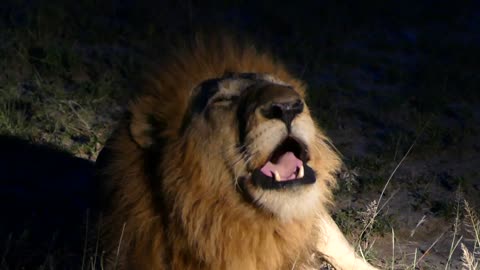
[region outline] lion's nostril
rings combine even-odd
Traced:
[[[304,106],[304,104],[301,100],[297,100],[292,106],[292,109],[296,114],[300,114],[303,110]]]
[[[284,109],[282,108],[282,104],[272,104],[270,108],[270,114],[266,117],[271,118],[276,118],[280,119],[282,117]]]

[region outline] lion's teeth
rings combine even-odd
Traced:
[[[297,178],[303,178],[304,176],[304,167],[302,164],[299,168],[299,171],[297,175]]]
[[[281,180],[280,173],[279,175],[278,171],[274,171],[274,177],[276,181],[280,181]]]

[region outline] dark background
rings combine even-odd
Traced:
[[[476,1],[279,1],[86,1],[19,1],[0,2],[0,253],[0,269],[77,269],[94,255],[84,255],[85,234],[92,230],[92,171],[95,158],[119,117],[129,97],[138,91],[144,74],[148,74],[164,48],[174,40],[191,38],[199,30],[227,29],[239,36],[246,36],[282,59],[290,70],[309,84],[309,104],[318,120],[343,155],[346,165],[341,176],[337,199],[340,207],[334,214],[345,232],[354,234],[370,201],[377,199],[390,174],[411,146],[412,150],[388,186],[386,196],[390,199],[371,234],[381,238],[396,227],[399,240],[406,237],[422,216],[428,217],[422,234],[404,249],[419,248],[423,253],[442,232],[449,236],[459,203],[465,199],[475,206],[480,202],[479,157],[480,91],[480,3]],[[423,266],[445,261],[445,255],[440,247],[437,255]],[[386,248],[378,244],[376,257],[382,257]]]

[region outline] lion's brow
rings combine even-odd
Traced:
[[[222,82],[230,80],[239,80],[245,82],[249,82],[243,88],[247,86],[256,81],[265,81],[264,78],[265,74],[253,73],[226,73],[225,75],[219,78],[213,78],[205,81],[196,87],[195,87],[193,91],[189,109],[191,114],[201,113],[209,103],[210,99],[223,89],[224,87],[219,86]]]
[[[194,91],[193,96],[191,102],[191,112],[194,113],[201,113],[207,105],[209,101],[214,95],[218,93],[219,89],[219,80],[217,79],[211,79],[201,83]]]

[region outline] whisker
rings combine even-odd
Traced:
[[[239,162],[242,160],[246,159],[245,156],[246,155],[248,155],[248,149],[246,148],[239,153],[239,157],[235,160],[233,161],[232,166],[234,166]]]
[[[234,185],[237,187],[239,187],[238,180],[237,172],[237,168],[236,164],[233,165],[234,177]],[[244,167],[245,169],[247,163],[248,164],[254,157],[255,153],[259,152],[257,151],[253,153],[245,153],[249,155],[247,157],[245,160],[244,165],[245,163]]]

